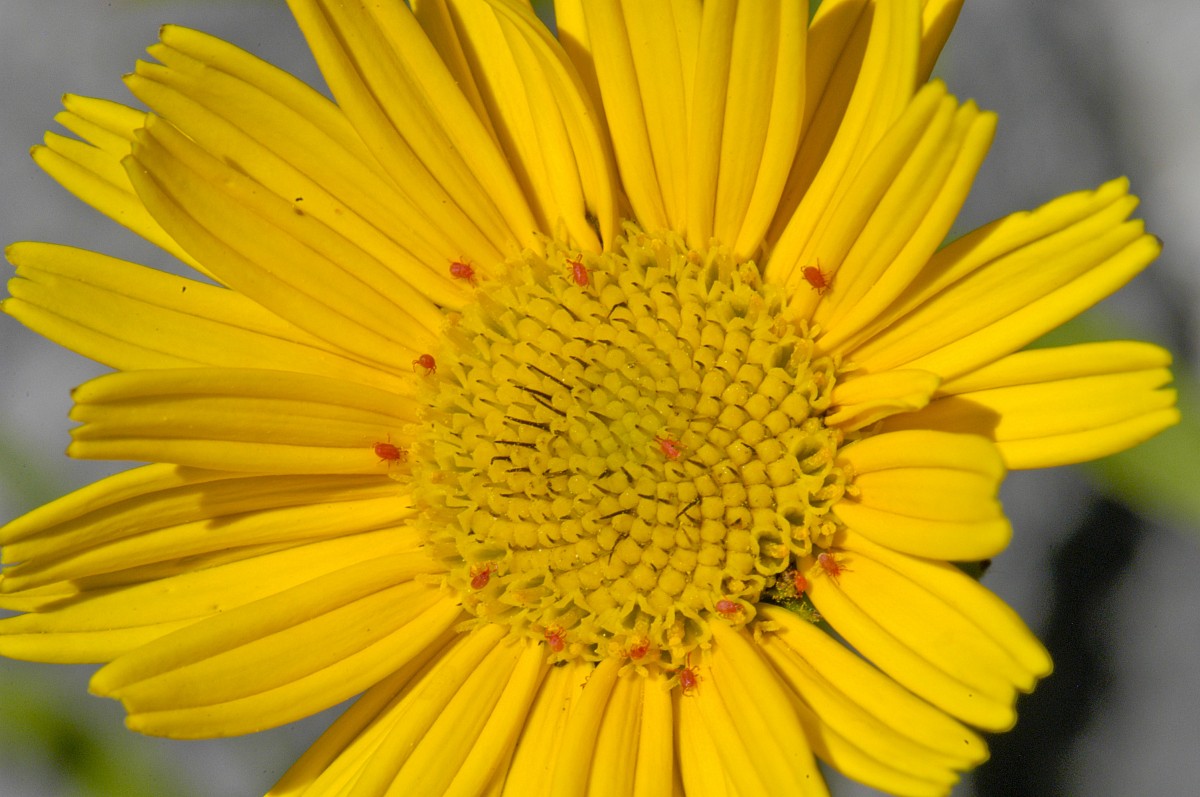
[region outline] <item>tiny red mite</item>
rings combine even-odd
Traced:
[[[494,570],[493,564],[489,562],[482,565],[473,565],[470,570],[471,579],[470,583],[472,590],[479,590],[486,587]]]
[[[840,574],[849,571],[833,553],[823,552],[817,556],[817,561],[822,570],[836,583]]]
[[[689,695],[697,689],[700,678],[696,667],[685,666],[678,671],[678,678],[682,694]]]
[[[569,260],[568,262],[571,266],[572,278],[575,283],[581,287],[586,287],[590,282],[588,269],[580,260]]]
[[[740,605],[733,600],[725,599],[720,599],[715,604],[715,608],[718,613],[727,618],[741,613],[742,609]]]
[[[798,570],[795,571],[793,576],[796,592],[801,595],[808,591],[809,583],[804,574]]]
[[[548,645],[552,652],[558,653],[564,649],[565,645],[564,630],[559,626],[550,626],[545,630],[544,635]]]
[[[658,445],[663,454],[669,459],[673,461],[677,460],[683,455],[684,447],[680,442],[676,441],[669,437],[661,436],[656,436],[653,441]]]
[[[816,291],[821,296],[828,289],[830,282],[830,276],[819,267],[819,260],[817,266],[807,266],[801,271],[804,278]]]
[[[628,653],[630,659],[638,660],[644,657],[647,653],[649,649],[649,641],[644,639],[637,640],[637,643],[631,646]]]
[[[463,280],[469,283],[472,287],[476,287],[476,276],[473,267],[466,263],[458,261],[453,261],[448,269],[453,278]]]
[[[412,361],[413,368],[414,372],[418,366],[424,369],[426,376],[436,373],[437,369],[435,357],[427,353],[421,355]]]
[[[389,442],[377,442],[374,446],[374,451],[381,461],[392,462],[403,462],[407,461],[407,451]]]

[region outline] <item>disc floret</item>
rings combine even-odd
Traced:
[[[448,581],[480,622],[498,622],[546,643],[553,657],[596,660],[613,656],[676,668],[710,638],[709,623],[747,624],[762,593],[816,545],[827,546],[838,528],[829,510],[845,490],[846,474],[835,462],[841,434],[822,423],[836,377],[836,362],[818,352],[806,326],[786,319],[781,292],[762,281],[754,263],[738,263],[721,246],[698,253],[674,235],[650,236],[630,227],[609,253],[586,260],[587,281],[575,279],[582,256],[551,241],[543,254],[528,254],[479,294],[446,335],[451,344],[439,358],[439,380],[430,380],[426,429],[415,469],[431,542],[450,567]]]

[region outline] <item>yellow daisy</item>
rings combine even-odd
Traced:
[[[95,483],[4,526],[0,606],[20,614],[0,622],[0,654],[34,661],[103,663],[90,689],[123,702],[132,730],[181,738],[250,734],[362,696],[280,780],[272,795],[825,794],[815,757],[865,784],[900,795],[940,795],[988,754],[978,732],[1010,728],[1015,697],[1051,671],[1049,656],[1012,610],[954,565],[998,555],[1011,533],[995,495],[1005,470],[1081,462],[1131,446],[1177,421],[1166,352],[1134,341],[1017,351],[1123,285],[1157,256],[1123,180],[1064,197],[942,245],[990,143],[996,119],[927,78],[960,8],[956,0],[826,0],[810,23],[807,2],[557,2],[557,37],[520,1],[291,0],[336,103],[240,49],[192,30],[168,26],[126,84],[151,113],[71,95],[57,120],[79,138],[49,134],[35,161],[82,199],[197,270],[193,280],[61,245],[20,242],[7,251],[17,270],[4,311],[40,333],[115,370],[76,389],[71,456],[153,463]]]

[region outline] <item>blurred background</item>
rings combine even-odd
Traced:
[[[1002,494],[1017,531],[1014,545],[995,561],[983,582],[1014,605],[1055,654],[1057,672],[1021,703],[1017,729],[992,740],[993,758],[953,792],[956,797],[1175,795],[1193,793],[1200,780],[1200,681],[1195,664],[1200,658],[1200,493],[1192,485],[1200,463],[1200,431],[1193,416],[1200,263],[1200,5],[1190,0],[1084,0],[984,2],[969,2],[938,68],[954,93],[1000,113],[998,136],[961,219],[961,232],[1014,210],[1031,208],[1063,193],[1127,174],[1143,201],[1140,213],[1166,244],[1161,259],[1130,286],[1057,335],[1057,341],[1128,337],[1151,340],[1172,349],[1186,422],[1144,447],[1087,467],[1014,474]],[[166,21],[196,27],[226,39],[320,86],[319,76],[283,3],[278,0],[97,1],[1,0],[0,25],[0,242],[29,239],[67,243],[170,269],[166,257],[79,203],[36,169],[25,153],[51,124],[63,91],[129,101],[120,80]],[[286,728],[234,740],[178,742],[140,737],[125,730],[118,704],[86,696],[89,669],[0,661],[0,794],[10,797],[77,795],[249,795],[263,793],[330,721],[332,713]],[[112,465],[67,460],[69,389],[99,373],[99,367],[43,341],[3,316],[0,327],[0,521],[118,469]],[[875,792],[836,781],[837,795],[863,797]]]

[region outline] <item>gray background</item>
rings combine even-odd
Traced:
[[[1182,795],[1196,792],[1200,696],[1195,662],[1200,659],[1200,556],[1195,529],[1183,518],[1130,516],[1086,471],[1059,469],[1010,477],[1003,498],[1018,530],[1015,545],[997,560],[984,582],[1011,602],[1054,648],[1060,669],[1023,708],[1019,730],[997,742],[995,761],[954,795]],[[1200,4],[1187,0],[1087,0],[977,2],[966,8],[940,67],[953,92],[1001,113],[999,134],[963,216],[963,229],[1122,174],[1130,175],[1150,228],[1166,241],[1164,257],[1117,298],[1103,303],[1104,322],[1174,349],[1180,377],[1194,378],[1196,299],[1200,283]],[[318,78],[282,2],[103,2],[56,0],[0,0],[0,242],[29,239],[70,243],[155,265],[167,265],[156,251],[84,207],[39,172],[24,153],[49,128],[63,91],[127,100],[120,79],[165,21],[195,26],[238,44],[313,82]],[[126,733],[118,705],[86,696],[87,668],[0,662],[0,794],[15,797],[96,793],[229,795],[262,793],[330,719],[326,716],[280,730],[229,741],[169,742]],[[0,518],[8,518],[115,469],[110,465],[66,460],[68,391],[100,369],[26,332],[6,317],[0,320]],[[115,787],[79,787],[72,776],[97,755],[113,761]],[[34,728],[29,713],[46,704],[60,711],[55,729]],[[842,796],[874,792],[840,783]]]

